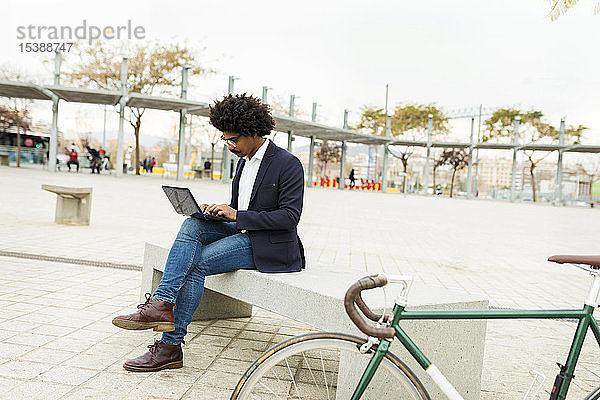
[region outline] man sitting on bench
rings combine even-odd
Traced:
[[[168,368],[181,368],[183,364],[182,343],[193,315],[202,300],[205,276],[234,271],[240,269],[256,269],[262,272],[298,272],[305,266],[304,251],[296,230],[303,207],[304,178],[302,163],[293,155],[265,138],[276,125],[270,113],[270,107],[254,97],[243,95],[227,96],[210,107],[210,123],[222,133],[222,137],[231,152],[240,157],[232,185],[231,204],[201,204],[201,211],[230,218],[235,222],[223,222],[189,218],[184,221],[169,254],[161,281],[153,295],[147,294],[147,301],[139,306],[135,313],[114,318],[113,325],[129,330],[152,329],[164,332],[160,341],[156,341],[144,355],[125,362],[124,368],[131,371],[156,371]]]

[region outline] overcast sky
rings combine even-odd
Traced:
[[[226,92],[228,74],[237,76],[236,90],[260,94],[262,85],[267,85],[287,102],[290,94],[298,96],[297,105],[310,113],[312,101],[319,103],[319,120],[332,125],[342,125],[344,107],[349,109],[351,121],[356,121],[364,104],[384,106],[385,86],[389,82],[391,106],[403,102],[434,103],[448,110],[511,105],[542,110],[550,122],[558,126],[561,116],[566,116],[568,123],[589,126],[585,143],[600,144],[600,90],[598,38],[600,31],[600,17],[593,12],[595,1],[584,1],[555,23],[546,18],[550,4],[547,0],[455,1],[303,1],[297,2],[273,1],[112,1],[36,1],[25,0],[3,3],[5,17],[0,27],[0,49],[4,58],[51,84],[50,66],[42,66],[38,56],[20,53],[16,27],[23,25],[81,25],[82,20],[98,26],[127,24],[144,26],[148,39],[175,40],[208,49],[204,56],[218,72],[200,82],[192,91],[192,97],[208,102]],[[61,109],[61,128],[73,129],[76,114],[87,116],[92,130],[102,129],[102,115],[97,106],[64,105]],[[148,115],[145,132],[159,136],[168,136],[177,120],[175,113],[154,112]],[[469,137],[465,124],[455,123],[454,138]],[[41,105],[40,118],[50,118],[49,106]],[[108,129],[116,129],[116,119],[112,115]]]

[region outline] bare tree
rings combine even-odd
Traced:
[[[340,162],[341,158],[341,145],[334,145],[330,144],[327,140],[323,140],[320,144],[318,148],[315,152],[315,156],[323,165],[321,175],[324,176],[326,172],[327,164],[330,163]]]
[[[592,155],[589,155],[581,160],[577,164],[577,169],[585,176],[589,179],[591,186],[600,176],[600,157],[597,153]]]
[[[181,69],[183,65],[189,66],[192,75],[203,75],[214,72],[211,68],[201,65],[198,59],[197,52],[179,44],[154,42],[147,44],[139,44],[132,49],[128,62],[128,71],[127,82],[130,92],[152,95],[172,94],[181,82]],[[103,89],[118,89],[120,85],[120,61],[121,49],[115,45],[112,46],[98,41],[88,47],[77,49],[76,54],[79,58],[79,62],[74,68],[72,72],[67,73],[68,79],[71,83],[91,86]],[[129,109],[127,116],[128,121],[133,128],[136,140],[135,161],[136,174],[140,175],[139,168],[139,139],[140,129],[145,108],[134,108]]]
[[[30,128],[30,116],[31,106],[33,102],[31,99],[9,97],[11,98],[2,98],[5,100],[1,103],[10,111],[8,118],[12,120],[13,122],[12,126],[16,127],[17,133],[16,167],[20,167],[21,153],[21,128],[25,131]],[[0,79],[4,80],[19,81],[31,81],[30,76],[19,67],[5,63],[0,68]]]
[[[436,155],[434,151],[433,160],[433,171],[432,176],[433,174],[433,192],[435,195],[436,183],[436,175],[437,169],[441,166],[445,165],[446,161],[443,152],[438,152],[440,153]],[[429,189],[425,188],[426,192]]]
[[[450,191],[450,197],[453,197],[453,188],[455,176],[457,171],[464,168],[468,165],[468,156],[467,152],[463,149],[447,149],[441,154],[440,159],[443,160],[443,164],[451,166],[452,170],[451,186]]]
[[[16,166],[20,168],[20,154],[21,150],[20,141],[21,143],[20,132],[22,128],[25,131],[30,128],[30,123],[29,110],[22,110],[0,106],[0,123],[5,130],[8,128],[14,127],[17,132],[17,141],[16,162]]]

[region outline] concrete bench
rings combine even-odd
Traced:
[[[345,312],[343,300],[347,287],[367,273],[330,266],[308,265],[304,272],[285,274],[267,274],[252,270],[242,270],[231,273],[207,277],[203,299],[194,316],[194,320],[251,316],[253,305],[306,324],[324,331],[346,332],[364,337],[352,323]],[[416,343],[467,399],[479,399],[486,329],[487,324],[485,320],[471,321],[406,321],[401,324]],[[471,298],[463,294],[451,293],[428,289],[422,284],[414,282],[409,297],[409,309],[429,309],[448,310],[471,309],[488,309],[488,300]],[[152,293],[160,282],[169,250],[146,242],[140,298],[143,303],[145,293]],[[427,388],[433,399],[445,399],[436,386],[396,340],[391,350],[403,360],[416,373]],[[382,289],[365,292],[363,298],[375,310],[381,310],[383,306]],[[392,303],[397,292],[392,284],[387,290],[388,303]]]
[[[165,175],[169,176],[172,175],[176,175],[177,173],[177,164],[171,163],[163,163],[164,176]],[[183,168],[183,175],[186,176],[194,176],[194,174],[190,166],[188,165],[184,165]]]
[[[41,189],[57,194],[55,217],[55,223],[59,224],[80,225],[89,225],[90,221],[92,192],[92,188],[77,188],[42,184]]]
[[[0,166],[9,166],[10,158],[10,154],[8,153],[0,153]]]

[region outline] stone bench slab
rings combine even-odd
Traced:
[[[206,277],[205,292],[202,302],[195,315],[195,319],[224,318],[250,316],[253,305],[314,327],[319,330],[341,332],[363,336],[353,324],[345,312],[343,300],[347,288],[354,282],[367,274],[363,271],[344,269],[336,266],[308,265],[307,269],[299,273],[279,274],[267,274],[252,270],[240,270],[236,272]],[[455,321],[405,321],[400,324],[422,350],[428,356],[467,399],[479,399],[486,329],[486,320]],[[408,309],[419,310],[429,309],[444,310],[488,309],[488,301],[480,298],[473,298],[461,293],[433,290],[415,281],[410,292]],[[169,250],[146,242],[140,299],[144,302],[144,293],[153,292],[160,281]],[[444,399],[443,395],[435,390],[436,386],[400,344],[396,341],[392,346],[392,351],[408,364],[429,390],[433,399]],[[363,299],[375,310],[382,310],[385,306],[381,289],[363,292]],[[389,284],[386,288],[389,311],[399,289]]]
[[[88,187],[79,188],[42,184],[41,189],[57,194],[55,217],[55,223],[59,224],[78,225],[89,225],[90,221],[91,210],[92,188]]]

